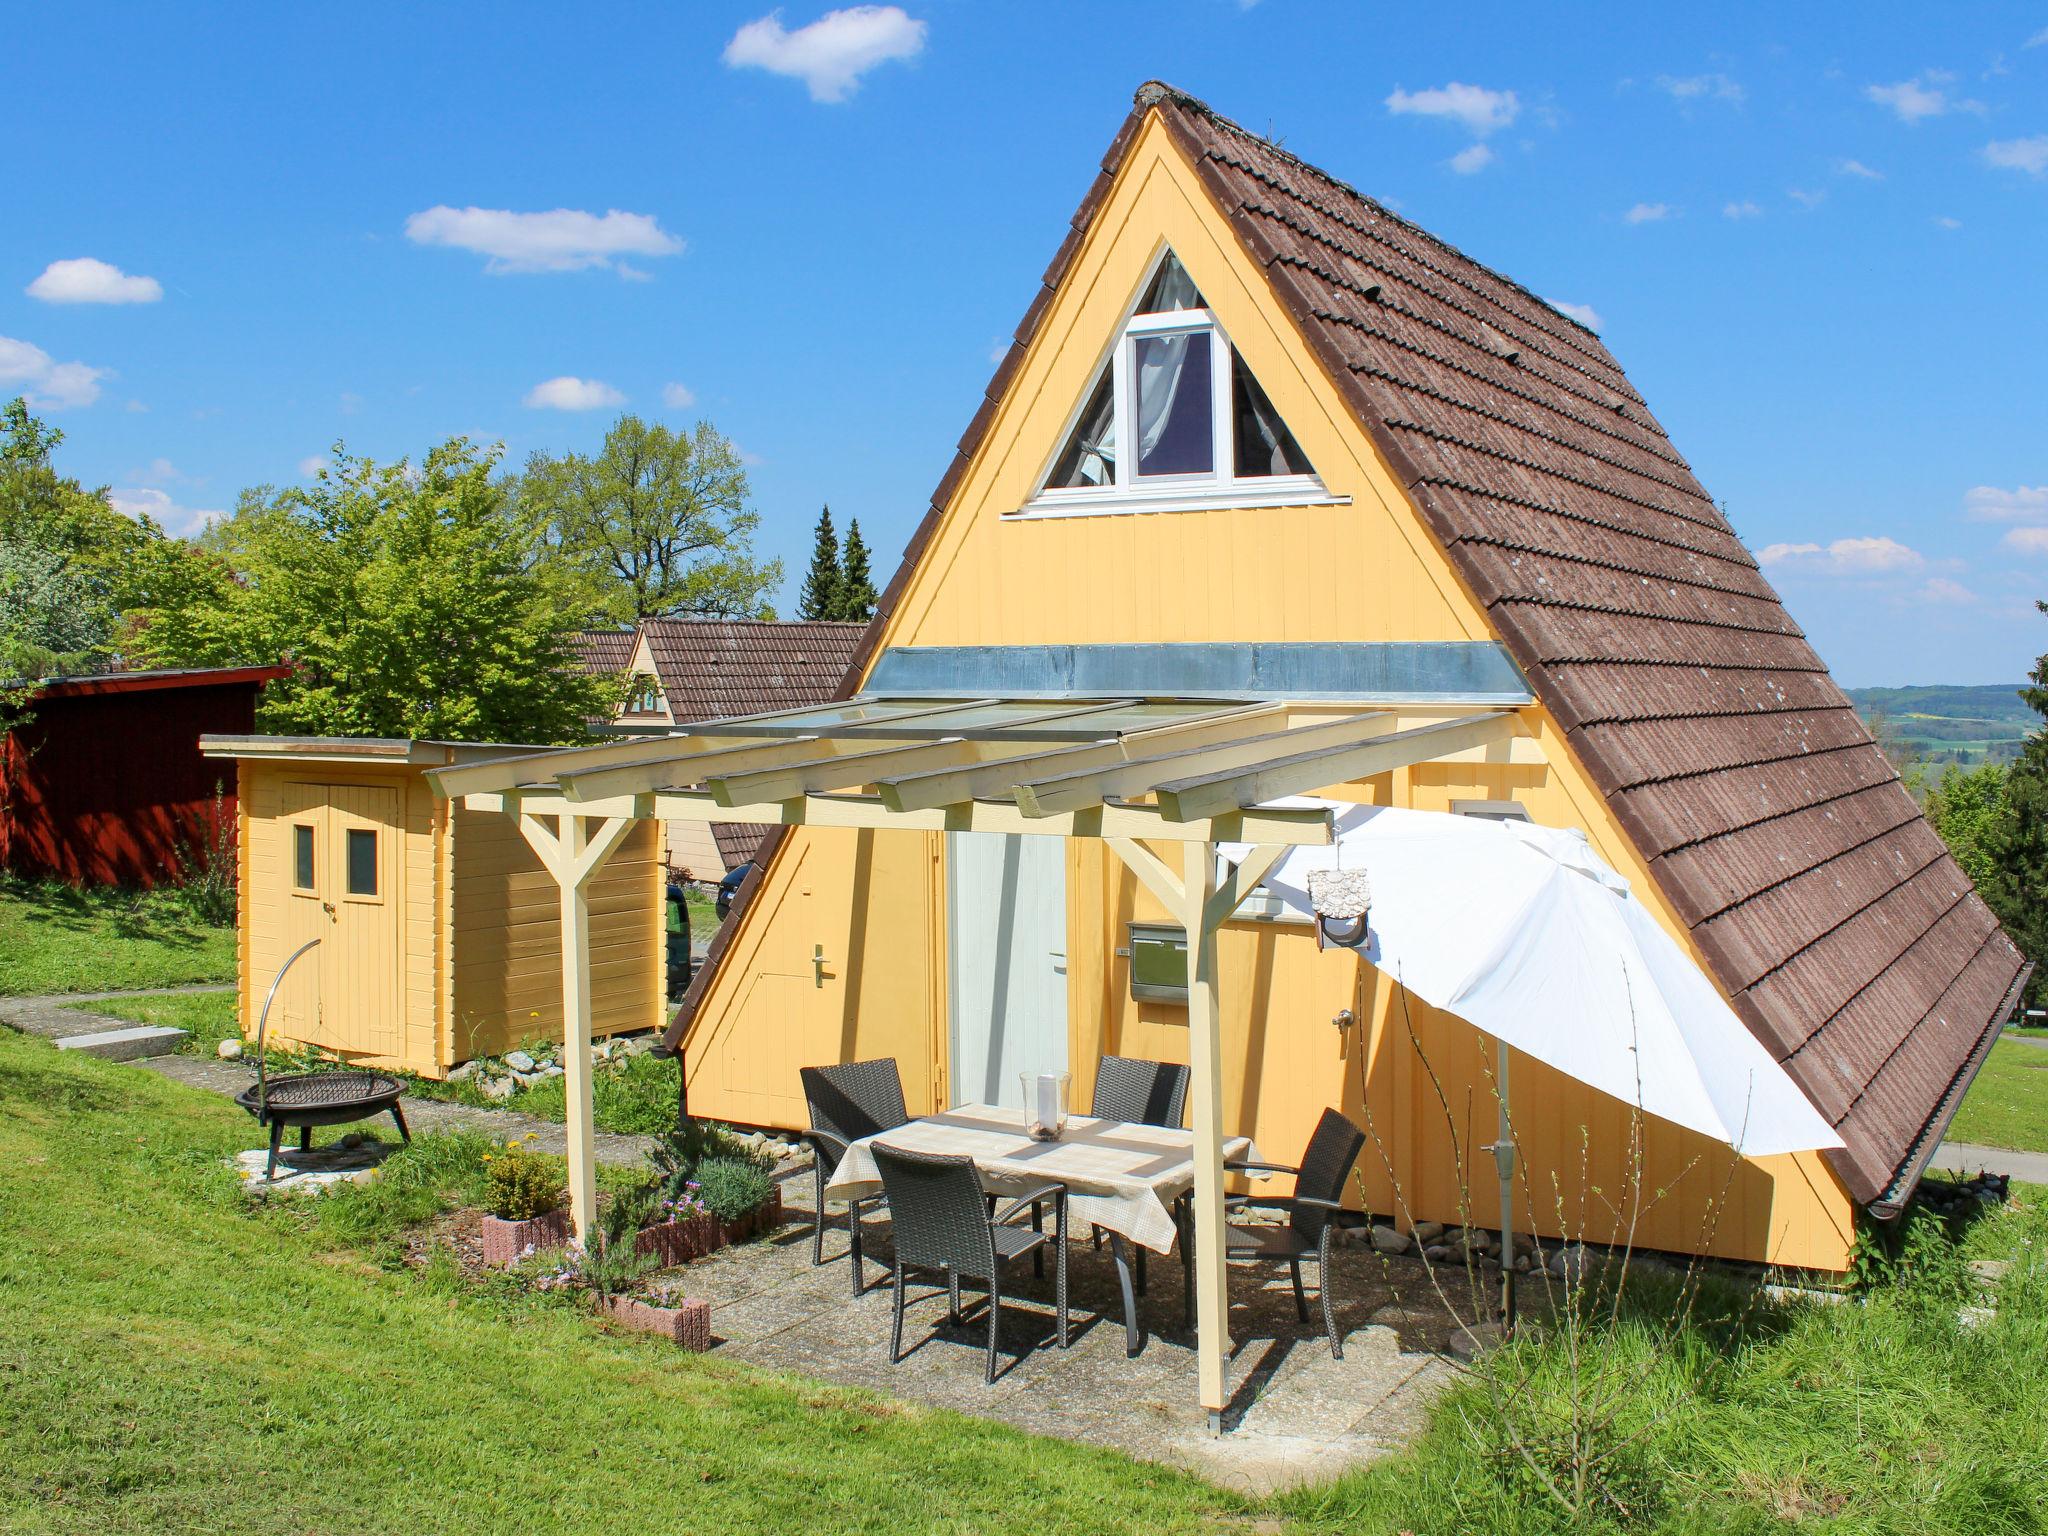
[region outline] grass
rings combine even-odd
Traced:
[[[439,1203],[466,1178],[459,1138],[437,1138],[371,1205],[339,1200],[315,1217],[251,1217],[219,1162],[250,1139],[247,1118],[227,1104],[133,1069],[72,1058],[0,1030],[0,1159],[10,1172],[0,1211],[0,1373],[9,1464],[0,1484],[0,1527],[12,1532],[451,1533],[514,1528],[539,1532],[965,1532],[1031,1525],[1060,1532],[1213,1531],[1244,1518],[1234,1498],[1188,1477],[1103,1452],[602,1333],[572,1305],[474,1285],[443,1269],[422,1275],[381,1267],[360,1243]]]
[[[1670,1277],[1639,1278],[1617,1324],[1527,1339],[1442,1399],[1417,1444],[1340,1480],[1254,1506],[1191,1478],[1101,1451],[599,1332],[572,1300],[392,1262],[395,1236],[478,1193],[483,1137],[422,1136],[371,1185],[252,1214],[220,1162],[250,1139],[246,1118],[225,1103],[133,1069],[68,1056],[0,1030],[0,1161],[11,1173],[0,1215],[0,1376],[10,1433],[0,1530],[53,1532],[547,1531],[964,1532],[1029,1526],[1063,1532],[1552,1533],[2018,1533],[2048,1526],[2048,1372],[2048,1190],[2030,1189],[1962,1234],[1915,1248],[1917,1279],[1878,1284],[1864,1303],[1771,1305],[1717,1282],[1687,1326],[1673,1329]],[[1578,1403],[1590,1496],[1571,1512],[1543,1487],[1574,1462],[1569,1409]],[[1958,1315],[1977,1296],[1964,1257],[2009,1258],[1996,1314]],[[1568,1370],[1569,1342],[1584,1350],[1585,1371]]]
[[[2048,1153],[2048,1048],[2023,1041],[1999,1040],[1961,1104],[1947,1135],[1952,1141]]]
[[[213,927],[194,921],[175,892],[141,893],[116,889],[75,890],[60,883],[31,883],[0,876],[0,996],[148,988],[235,979],[235,937],[233,929]]]

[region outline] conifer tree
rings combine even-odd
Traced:
[[[806,620],[830,620],[838,617],[841,598],[841,572],[838,542],[828,504],[822,511],[816,530],[813,556],[799,597],[798,616]]]
[[[850,522],[840,566],[838,611],[834,616],[842,620],[865,623],[872,616],[877,600],[877,594],[871,578],[868,551],[859,531],[857,518]]]

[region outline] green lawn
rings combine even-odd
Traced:
[[[188,983],[233,981],[235,973],[235,937],[232,928],[216,928],[192,921],[175,893],[144,894],[117,890],[76,891],[60,884],[27,883],[0,876],[0,996],[173,986]]]
[[[1059,1532],[1212,1531],[1242,1518],[1233,1499],[1192,1479],[1085,1448],[675,1352],[672,1346],[600,1333],[579,1311],[379,1267],[310,1223],[247,1213],[217,1163],[250,1139],[247,1117],[230,1106],[134,1069],[69,1058],[0,1029],[0,1160],[10,1172],[0,1213],[0,1415],[7,1428],[0,1528],[12,1532],[468,1533],[499,1530],[711,1533],[972,1532],[1031,1527]]]
[[[2048,1153],[2048,1046],[2003,1039],[1996,1044],[1963,1101],[1947,1134],[1953,1141]]]

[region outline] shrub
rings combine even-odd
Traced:
[[[705,1158],[697,1167],[698,1194],[704,1205],[725,1222],[739,1221],[750,1215],[767,1201],[772,1191],[772,1183],[767,1171],[755,1161],[721,1157]]]
[[[492,1214],[507,1221],[527,1221],[557,1209],[566,1193],[564,1181],[555,1160],[536,1153],[525,1144],[535,1138],[531,1132],[526,1138],[509,1142],[494,1152],[485,1153],[485,1203]]]
[[[713,1160],[742,1164],[758,1169],[764,1176],[772,1166],[772,1160],[748,1147],[729,1128],[715,1122],[692,1119],[679,1129],[670,1128],[659,1136],[649,1158],[663,1198],[681,1204],[700,1194],[700,1167]]]

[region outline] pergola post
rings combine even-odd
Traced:
[[[559,833],[550,833],[537,817],[521,815],[520,828],[558,885],[564,1033],[565,1138],[572,1223],[576,1244],[586,1247],[595,1228],[594,1110],[591,1071],[592,1018],[588,885],[636,824],[630,817],[604,819],[592,835],[591,818],[569,815],[559,817]]]
[[[1183,844],[1182,915],[1187,938],[1189,1049],[1191,1071],[1194,1245],[1192,1270],[1196,1296],[1199,1395],[1213,1433],[1220,1433],[1226,1404],[1225,1357],[1229,1351],[1222,1115],[1222,1053],[1220,1039],[1216,958],[1216,919],[1211,907],[1216,888],[1214,843]]]

